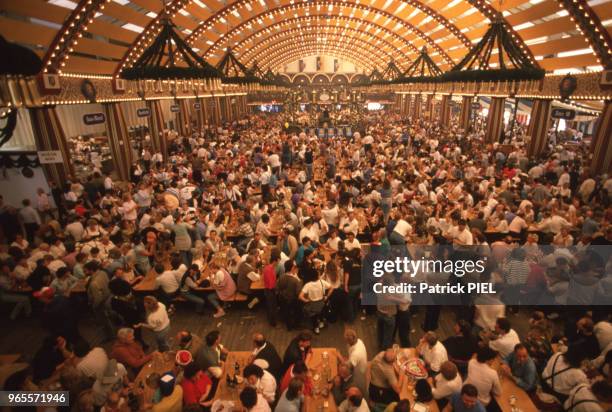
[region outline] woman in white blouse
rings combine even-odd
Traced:
[[[331,286],[330,283],[323,279],[319,274],[316,279],[312,279],[306,283],[304,285],[299,295],[299,299],[304,303],[304,311],[311,320],[314,333],[319,334],[321,328],[325,326],[322,314],[326,301],[331,295],[334,290]]]

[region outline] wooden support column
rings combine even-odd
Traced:
[[[181,137],[187,137],[191,135],[191,117],[189,105],[189,99],[179,99],[179,111],[177,116],[178,130]]]
[[[462,101],[460,119],[460,128],[467,132],[467,131],[471,129],[472,108],[473,96],[463,96]]]
[[[414,96],[414,98],[412,110],[412,120],[417,120],[421,118],[422,104],[421,96],[422,95],[418,94]]]
[[[397,94],[394,94],[394,112],[397,113],[401,113],[402,111],[402,96],[403,95],[395,93]]]
[[[412,95],[408,94],[405,94],[404,97],[404,105],[403,116],[406,117],[410,116],[410,109],[411,105]]]
[[[447,128],[450,124],[450,107],[451,95],[442,95],[440,106],[440,112],[438,117],[440,125]]]
[[[426,117],[430,122],[434,117],[434,112],[433,114],[434,106],[434,102],[435,102],[433,94],[427,94],[426,97],[425,112],[427,113]]]
[[[118,103],[103,104],[106,117],[106,123],[108,142],[118,178],[123,181],[130,181],[130,169],[132,162],[132,151],[130,145],[129,136],[122,108]]]
[[[487,125],[484,140],[488,143],[494,143],[499,141],[504,128],[503,118],[505,102],[505,98],[501,97],[491,97],[491,102],[489,108],[487,120]]]
[[[219,126],[222,122],[221,113],[220,100],[218,96],[213,95],[212,100],[213,104],[212,111],[213,117],[212,115],[213,123],[214,125]]]
[[[32,129],[37,150],[42,151],[60,150],[62,157],[62,163],[44,164],[41,165],[48,180],[53,181],[59,188],[64,188],[68,180],[73,179],[75,175],[68,148],[66,137],[56,112],[55,107],[29,108]]]
[[[591,173],[606,173],[610,174],[612,170],[612,100],[607,100],[604,105],[604,109],[598,120],[597,129],[594,135],[593,144],[593,158],[591,166]]]
[[[196,117],[197,123],[198,133],[201,133],[203,125],[206,123],[205,111],[206,103],[204,99],[202,98],[196,98],[194,105],[194,112]],[[199,107],[198,108],[195,104],[199,105]]]
[[[149,122],[149,126],[152,148],[154,152],[158,152],[162,154],[164,160],[167,160],[167,139],[164,132],[165,127],[165,123],[161,106],[160,101],[156,100],[147,100],[147,106],[150,110]]]
[[[530,119],[527,131],[527,135],[530,136],[529,144],[527,149],[529,157],[536,157],[542,153],[546,148],[548,135],[547,135],[552,103],[552,100],[548,99],[535,99],[533,102]]]

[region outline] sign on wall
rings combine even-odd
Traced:
[[[551,117],[555,119],[573,120],[574,119],[576,114],[575,110],[569,109],[558,108],[554,108],[551,113]]]
[[[199,103],[194,103],[193,106],[195,110],[200,110],[201,108],[201,104]]]
[[[171,105],[170,107],[170,111],[175,113],[180,112],[180,108],[179,105]]]
[[[38,151],[37,153],[39,160],[40,164],[46,164],[63,163],[63,160],[62,155],[60,150],[53,150],[49,151]]]
[[[148,108],[141,108],[137,109],[137,116],[140,117],[149,117],[150,115],[150,109]]]
[[[87,125],[91,125],[100,124],[105,122],[105,115],[102,113],[94,113],[90,114],[87,114],[83,115],[83,122]]]

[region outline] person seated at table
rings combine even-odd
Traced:
[[[370,367],[370,382],[368,390],[370,400],[375,403],[386,404],[399,400],[399,395],[405,379],[406,375],[399,372],[395,365],[396,355],[394,349],[388,349],[377,354],[371,362]]]
[[[479,394],[478,390],[474,385],[466,383],[461,389],[461,391],[456,393],[451,396],[448,405],[444,408],[443,412],[486,412],[486,409],[479,399]]]
[[[221,344],[220,333],[218,330],[213,330],[206,335],[204,344],[196,355],[195,361],[200,369],[207,372],[213,381],[213,384],[216,384],[222,375],[225,364],[225,359],[227,356],[228,350]]]
[[[590,317],[586,316],[579,319],[576,323],[577,331],[576,335],[570,340],[570,344],[578,346],[581,352],[585,353],[586,357],[589,359],[595,359],[600,355],[601,351],[598,340],[594,332],[594,325],[593,321]]]
[[[254,348],[249,358],[249,363],[252,363],[257,360],[263,365],[262,367],[271,373],[277,380],[281,378],[282,370],[282,361],[276,349],[272,343],[266,340],[265,336],[261,333],[257,332],[253,334],[253,340]]]
[[[359,388],[352,386],[354,387],[349,387],[346,391],[346,397],[338,406],[338,412],[369,412],[370,409],[366,400],[363,395],[363,392]]]
[[[351,232],[346,233],[347,238],[343,241],[344,251],[349,252],[355,250],[361,250],[361,245],[359,241],[356,237],[355,232]]]
[[[115,359],[122,364],[132,369],[135,376],[141,367],[152,359],[152,354],[146,355],[140,343],[135,340],[134,330],[130,328],[120,328],[117,333],[117,339],[114,343],[111,350],[110,358]]]
[[[432,388],[428,381],[429,380],[421,379],[416,382],[414,389],[415,394],[416,393],[415,399],[415,403],[426,404],[430,403],[434,398],[432,392]]]
[[[448,338],[442,342],[447,351],[448,357],[464,374],[467,370],[467,364],[476,351],[477,346],[472,338],[471,329],[472,331],[472,325],[467,321],[463,319],[460,319],[455,323],[453,328],[455,335]]]
[[[128,373],[123,364],[119,363],[114,359],[110,359],[103,374],[96,379],[92,387],[94,398],[94,404],[99,407],[103,406],[111,393],[122,393],[129,383]]]
[[[527,392],[531,392],[536,389],[537,381],[537,372],[535,364],[533,360],[529,355],[528,351],[525,345],[519,343],[515,346],[514,351],[503,359],[503,363],[500,367],[501,371],[507,376],[515,381],[518,386]]]
[[[266,240],[263,238],[261,233],[257,232],[253,235],[253,236],[251,240],[246,244],[245,251],[248,253],[252,253],[253,249],[254,250],[258,252],[256,255],[259,255],[259,252],[266,248],[267,244]]]
[[[301,241],[301,243],[298,248],[295,257],[295,262],[297,266],[302,266],[305,260],[306,256],[314,251],[314,247],[311,239],[306,236]]]
[[[433,381],[432,396],[436,400],[439,407],[441,409],[447,404],[451,395],[460,391],[463,383],[461,376],[458,372],[457,366],[451,361],[445,361],[440,368],[440,373],[436,375]]]
[[[566,352],[557,352],[550,358],[543,371],[540,382],[544,391],[558,398],[561,402],[565,402],[573,388],[582,383],[588,383],[588,377],[581,368],[582,362],[588,356],[578,346],[570,345]]]
[[[261,393],[270,404],[274,403],[275,399],[277,384],[276,380],[272,374],[259,366],[255,364],[250,364],[245,367],[243,371],[243,375],[249,385],[257,389],[258,393]]]
[[[290,260],[294,259],[298,250],[298,242],[296,238],[292,233],[293,227],[291,226],[285,226],[282,230],[279,235],[276,243],[276,247],[280,249]]]
[[[247,412],[271,412],[270,406],[263,396],[262,394],[258,393],[256,389],[250,386],[245,386],[243,390],[240,393],[239,398],[242,405]]]
[[[496,337],[490,340],[488,346],[493,350],[499,352],[500,356],[504,358],[513,352],[516,345],[520,343],[519,335],[511,328],[511,325],[508,319],[504,317],[501,317],[497,319],[495,326],[495,333]]]
[[[201,337],[186,330],[182,330],[177,333],[174,341],[175,343],[175,347],[171,349],[175,351],[181,350],[185,350],[189,351],[194,359],[197,355],[202,347],[204,343]]]
[[[166,371],[160,378],[159,388],[161,397],[159,402],[153,405],[151,410],[154,412],[176,412],[182,410],[183,394],[183,390],[181,386],[176,384],[176,377],[171,373]]]
[[[420,341],[416,349],[420,356],[422,357],[431,373],[436,374],[440,371],[441,364],[449,359],[447,353],[445,346],[439,341],[436,333],[432,331],[428,331]]]
[[[166,306],[171,307],[172,300],[178,294],[180,285],[179,283],[182,276],[188,268],[186,266],[182,265],[180,273],[177,273],[174,269],[166,270],[162,264],[158,263],[154,268],[156,275],[155,284],[155,288],[158,292],[159,298]]]
[[[183,378],[180,384],[183,391],[183,405],[187,407],[195,405],[199,405],[201,410],[208,410],[212,404],[214,399],[214,393],[212,390],[212,383],[208,375],[201,370],[194,361],[183,367]]]
[[[336,404],[339,405],[347,397],[346,393],[349,388],[354,387],[358,387],[363,394],[366,389],[365,386],[365,381],[360,382],[356,381],[353,366],[349,363],[341,363],[338,367],[338,375],[334,377],[332,389],[331,391]]]
[[[206,300],[196,292],[205,282],[209,282],[208,279],[201,277],[200,269],[197,264],[192,264],[188,270],[180,277],[179,286],[180,295],[188,301],[195,304],[195,314],[203,314]]]
[[[609,411],[612,403],[612,384],[606,380],[600,380],[593,382],[591,386],[586,383],[580,384],[573,388],[564,404],[564,410],[572,412],[600,412]]]
[[[236,292],[236,284],[228,271],[221,267],[213,261],[210,263],[211,275],[210,282],[216,293],[207,294],[207,298],[211,304],[215,307],[216,311],[213,315],[214,318],[218,318],[224,316],[225,312],[221,304],[221,302],[231,301],[234,297]]]
[[[282,392],[287,389],[292,379],[300,379],[303,383],[303,392],[306,397],[312,395],[314,384],[310,375],[309,370],[306,364],[303,360],[298,360],[297,362],[289,367],[282,378],[279,388],[280,392]]]
[[[238,274],[236,284],[238,292],[247,296],[247,301],[253,295],[253,291],[251,289],[252,283],[260,280],[261,276],[258,272],[256,265],[256,257],[251,254],[247,255],[245,260],[238,265]],[[247,305],[251,309],[260,301],[255,295]]]
[[[281,393],[279,400],[273,412],[305,412],[307,409],[306,398],[304,394],[304,382],[298,378],[292,378],[286,390]]]
[[[490,348],[486,346],[478,349],[476,358],[471,359],[468,364],[468,374],[465,382],[473,385],[477,388],[478,398],[482,404],[486,407],[492,402],[496,402],[493,397],[501,395],[501,386],[498,374],[491,366],[499,354]]]
[[[299,361],[307,362],[312,357],[312,349],[311,345],[312,339],[312,333],[306,330],[299,333],[290,343],[285,351],[283,359],[283,373],[292,365]]]

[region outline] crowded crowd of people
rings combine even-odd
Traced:
[[[131,182],[120,182],[99,171],[23,201],[21,206],[0,203],[4,242],[0,248],[0,302],[9,308],[9,319],[36,316],[48,337],[28,367],[7,381],[14,389],[57,386],[73,393],[77,410],[120,410],[124,408],[176,411],[182,408],[211,409],[228,355],[217,330],[201,337],[183,330],[173,339],[172,319],[183,311],[196,311],[205,323],[245,308],[264,312],[270,326],[302,331],[281,357],[261,333],[255,335],[253,357],[244,369],[240,402],[248,410],[305,411],[312,386],[307,360],[313,338],[324,329],[376,316],[378,348],[366,348],[353,329],[346,329],[346,358],[339,352],[337,375],[329,378],[330,391],[340,411],[409,411],[415,404],[436,401],[439,408],[454,411],[499,411],[500,379],[510,379],[531,397],[539,409],[556,408],[580,412],[609,410],[611,402],[612,329],[609,306],[612,301],[612,271],[607,247],[612,243],[612,177],[590,173],[587,148],[550,145],[544,157],[530,160],[526,153],[527,137],[519,135],[509,144],[484,145],[482,132],[472,133],[386,112],[362,114],[352,137],[320,139],[305,133],[286,133],[282,115],[260,115],[170,141],[167,157],[145,145],[141,158],[131,167]],[[495,284],[501,293],[457,297],[455,334],[444,338],[437,333],[444,297],[399,295],[362,306],[362,257],[372,251],[409,250],[415,246],[443,246],[432,253],[441,256],[470,253],[487,257],[487,267],[478,280]],[[406,376],[395,363],[400,348],[416,347],[430,378],[416,381],[412,403],[402,394]],[[154,396],[141,402],[134,396],[145,391],[133,383],[140,369],[165,353],[175,353],[175,367],[166,373],[146,377]],[[78,328],[85,307],[112,347],[111,351],[84,341]],[[529,333],[518,336],[509,317],[517,312],[529,318]],[[423,305],[424,323],[411,326],[412,314]],[[402,273],[382,277],[387,286],[404,280]],[[418,342],[409,336],[418,325],[424,335]],[[435,283],[439,277],[426,276],[426,282]]]

